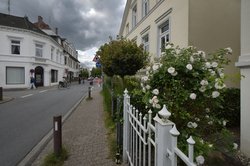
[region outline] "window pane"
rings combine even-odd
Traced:
[[[20,41],[14,40],[12,40],[11,43],[14,44],[20,44]]]
[[[161,38],[161,52],[164,52],[165,50],[165,36]]]
[[[53,83],[58,81],[58,71],[56,70],[51,70],[51,82]]]
[[[11,54],[20,54],[20,41],[16,40],[11,40]]]
[[[24,84],[25,82],[25,72],[24,67],[6,67],[6,84]]]
[[[14,45],[12,45],[11,48],[11,53],[14,54],[20,54],[20,46]]]
[[[43,45],[39,44],[35,44],[36,48],[36,56],[41,57],[43,56]]]

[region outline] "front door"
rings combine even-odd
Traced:
[[[39,66],[35,68],[35,84],[38,88],[38,86],[43,86],[44,78],[44,71],[42,67],[40,66]]]

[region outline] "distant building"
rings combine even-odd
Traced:
[[[79,72],[79,64],[77,51],[75,50],[74,46],[53,32],[47,24],[39,24],[43,20],[41,16],[38,17],[38,24],[30,22],[27,17],[19,17],[0,13],[0,79],[0,86],[4,88],[26,88],[30,86],[30,77],[34,75],[36,86],[49,86],[56,85],[64,76],[71,79],[78,76]]]
[[[160,57],[161,53],[164,49],[167,42],[173,43],[182,47],[186,47],[190,45],[194,46],[198,49],[205,51],[206,53],[210,53],[222,48],[231,47],[233,50],[233,56],[230,57],[231,62],[229,66],[227,66],[225,70],[232,80],[227,80],[227,85],[239,87],[239,78],[236,78],[236,75],[239,76],[239,70],[234,65],[240,54],[240,5],[241,1],[237,0],[156,0],[127,0],[127,1],[120,29],[119,36],[136,41],[138,45],[143,43],[144,49],[150,53],[152,62],[155,57]]]

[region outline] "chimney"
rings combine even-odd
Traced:
[[[56,26],[55,31],[56,35],[58,35],[58,28]]]
[[[42,16],[38,16],[38,21],[39,23],[43,21],[43,17]]]

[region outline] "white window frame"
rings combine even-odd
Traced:
[[[165,50],[165,46],[164,44],[164,48],[162,43],[163,39],[165,44],[167,44],[165,43],[170,42],[170,19],[168,18],[158,26],[158,53],[159,57],[164,50]],[[167,26],[166,28],[168,28],[164,31],[163,32],[161,31],[165,29],[162,28],[164,27]]]
[[[36,41],[35,46],[35,56],[38,57],[43,57],[43,52],[44,44],[42,43],[37,43]]]
[[[142,36],[142,41],[143,47],[146,52],[149,52],[149,34],[148,33]],[[147,37],[147,41],[145,40]]]
[[[14,55],[20,55],[21,51],[21,40],[17,39],[11,39],[11,54]],[[13,47],[16,47],[20,50],[17,51],[19,52],[17,53],[16,54],[14,49],[13,51]],[[17,48],[14,48],[15,49]]]
[[[132,9],[132,28],[134,28],[136,26],[137,22],[137,4],[135,4]]]
[[[55,49],[52,45],[51,48],[51,58],[52,62],[54,58],[54,51]]]
[[[146,16],[148,14],[149,10],[149,0],[142,0],[142,17]]]

